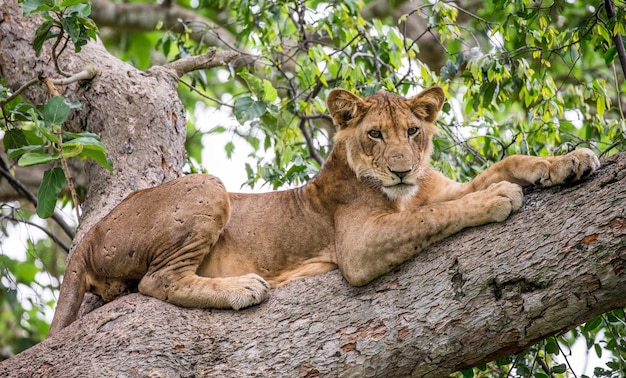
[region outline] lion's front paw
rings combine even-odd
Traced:
[[[263,278],[256,274],[248,274],[243,276],[229,278],[233,282],[229,282],[228,299],[232,308],[237,310],[258,304],[264,301],[268,296],[270,286]]]
[[[582,148],[573,151],[563,156],[557,157],[552,163],[549,172],[549,177],[541,181],[541,184],[546,186],[553,185],[558,185],[577,181],[588,176],[600,167],[600,163],[594,152],[586,148]]]
[[[487,222],[501,222],[508,218],[511,213],[520,209],[523,202],[523,194],[521,186],[505,181],[490,185],[485,191],[488,197],[484,199],[483,205],[486,206],[488,217]]]

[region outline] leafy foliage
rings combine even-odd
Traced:
[[[48,0],[24,0],[22,4],[24,17],[34,13],[40,14],[45,20],[36,31],[35,39],[33,43],[37,55],[39,55],[45,41],[49,39],[56,39],[55,48],[62,41],[64,34],[68,35],[74,46],[75,51],[79,52],[84,45],[91,40],[95,40],[96,36],[96,24],[88,17],[91,12],[91,7],[90,3],[79,0],[64,0],[60,1]]]
[[[0,256],[0,316],[0,360],[22,351],[43,340],[48,332],[50,320],[45,316],[54,307],[53,292],[58,289],[58,278],[64,269],[64,259],[58,258],[65,254],[49,239],[41,239],[35,242],[29,240],[25,247],[25,253],[23,258],[19,258],[13,253],[7,253],[6,249],[11,247],[2,245]],[[0,219],[28,220],[32,215],[26,210],[14,207],[8,204],[3,204],[0,208]],[[7,228],[5,223],[1,223],[0,240],[6,240],[10,232],[15,234],[16,226]]]
[[[106,149],[97,135],[89,132],[75,133],[63,131],[61,126],[67,119],[71,110],[82,107],[79,103],[68,103],[62,96],[54,96],[46,103],[41,111],[34,107],[27,106],[21,103],[19,107],[13,108],[8,104],[4,110],[9,122],[1,127],[6,131],[3,143],[8,159],[15,159],[21,167],[44,164],[74,157],[83,158],[90,158],[99,163],[109,170],[112,170],[111,160],[106,157]],[[63,170],[54,166],[46,171],[38,193],[37,214],[42,218],[48,218],[53,214],[57,199],[67,179]]]

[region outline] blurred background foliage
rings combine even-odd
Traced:
[[[239,51],[240,57],[227,68],[193,72],[180,80],[180,96],[188,110],[188,172],[211,171],[212,161],[202,161],[205,150],[222,148],[228,157],[245,146],[250,158],[244,166],[233,166],[232,170],[245,170],[248,179],[240,184],[251,188],[278,189],[302,184],[316,174],[332,147],[335,130],[325,108],[325,96],[332,87],[344,87],[364,96],[382,89],[411,97],[427,86],[440,85],[449,97],[437,123],[441,131],[436,138],[432,164],[452,179],[467,180],[491,164],[510,154],[548,155],[561,154],[583,145],[605,156],[624,150],[626,126],[622,109],[626,86],[619,51],[626,22],[626,4],[621,1],[542,0],[444,1],[336,1],[166,0],[159,2],[92,0],[90,16],[98,27],[99,35],[111,53],[141,69],[214,48]],[[50,229],[26,204],[6,197],[2,207],[0,322],[1,356],[14,355],[45,337],[56,288],[64,265],[60,245],[40,236],[22,244],[26,252],[20,257],[7,251],[9,228],[30,227],[26,221]],[[457,377],[559,377],[582,376],[571,369],[571,346],[578,341],[597,364],[586,373],[604,377],[626,376],[626,318],[622,309],[605,314],[570,332],[547,339],[518,354],[457,373]],[[27,106],[19,98],[5,103],[10,93],[0,81],[1,129],[28,128],[29,121],[20,110]],[[16,162],[3,157],[1,172],[16,173]],[[227,142],[217,146],[210,141],[218,135],[227,136]],[[59,203],[71,208],[68,194],[62,192]],[[207,116],[207,108],[224,116]],[[80,177],[75,178],[80,193]]]

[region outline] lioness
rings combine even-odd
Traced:
[[[522,205],[523,195],[520,185],[556,185],[580,179],[600,167],[598,159],[589,149],[580,149],[560,157],[511,156],[494,165],[467,183],[458,183],[446,178],[429,166],[435,120],[445,100],[443,89],[434,86],[409,99],[382,91],[363,99],[344,89],[331,90],[327,99],[329,111],[338,128],[335,147],[318,175],[306,185],[297,189],[261,194],[228,194],[219,179],[210,175],[188,175],[153,188],[132,193],[86,234],[69,261],[50,333],[55,333],[74,321],[85,292],[90,290],[108,302],[138,283],[139,292],[182,306],[204,308],[242,308],[260,303],[267,297],[269,289],[298,278],[319,274],[338,268],[349,283],[360,287],[388,272],[430,244],[465,228],[504,220]]]

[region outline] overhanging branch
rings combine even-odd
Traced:
[[[212,68],[226,65],[239,55],[237,52],[231,51],[226,51],[216,52],[214,49],[201,55],[185,57],[167,64],[164,67],[174,70],[179,78],[185,74],[193,71]]]

